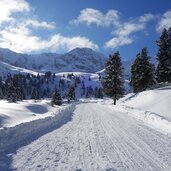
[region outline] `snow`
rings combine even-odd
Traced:
[[[120,99],[118,106],[117,105],[118,110],[122,111],[140,120],[145,123],[149,126],[162,132],[163,133],[167,134],[171,134],[171,108],[170,104],[171,98],[171,86],[168,85],[168,86],[152,90],[149,90],[135,94],[133,93],[127,95],[124,98]]]
[[[171,97],[171,86],[162,87],[152,90],[145,91],[137,94],[132,93],[119,100],[116,106],[112,105],[112,100],[107,98],[102,99],[88,98],[81,98],[82,85],[81,84],[76,87],[76,93],[79,100],[77,102],[54,107],[50,106],[50,100],[43,100],[39,101],[27,100],[15,103],[9,103],[4,100],[0,100],[0,171],[7,171],[12,170],[21,171],[58,170],[63,171],[67,170],[84,171],[97,171],[101,170],[106,171],[133,171],[137,170],[152,171],[156,170],[170,171],[171,165],[171,109],[170,105]],[[15,53],[7,49],[0,49],[0,61],[5,61],[0,63],[0,77],[11,73],[28,73],[36,75],[39,73],[25,68],[35,69],[42,73],[49,70],[56,73],[57,81],[62,78],[74,85],[74,79],[70,79],[65,76],[72,73],[76,76],[80,76],[81,80],[84,81],[86,87],[92,86],[92,88],[101,87],[101,83],[99,79],[99,73],[102,77],[104,73],[103,67],[104,63],[104,56],[87,48],[79,49],[79,48],[63,55],[47,53],[36,55],[28,55]],[[124,66],[126,67],[125,74],[125,87],[128,93],[131,91],[129,84],[130,61],[125,61]],[[98,71],[100,72],[94,73],[88,73]],[[71,71],[69,72],[60,72],[62,71]]]
[[[155,98],[160,97],[160,100],[165,99],[170,100],[170,87],[151,90],[136,94],[130,94],[120,100],[116,106],[112,105],[112,100],[108,98],[100,99],[90,98],[92,99],[81,99],[75,103],[68,104],[58,107],[51,107],[48,100],[43,100],[36,103],[30,100],[17,103],[9,103],[5,101],[0,101],[1,125],[4,127],[0,129],[0,170],[4,171],[13,170],[19,171],[40,170],[58,170],[63,171],[67,170],[84,171],[95,171],[104,170],[123,171],[127,170],[130,171],[139,170],[150,171],[159,170],[170,171],[171,165],[171,122],[164,117],[151,111],[145,111],[145,108],[149,102],[157,109],[158,105]],[[97,74],[81,73],[79,72],[74,74],[83,75],[87,84],[89,76],[94,80],[98,80]],[[165,108],[170,106],[164,106],[166,111],[169,113],[170,108]],[[147,104],[145,98],[150,98]],[[59,73],[58,76],[68,73]],[[128,106],[128,103],[133,106]],[[143,108],[140,108],[142,104]]]
[[[0,48],[0,60],[9,64],[23,68],[26,68],[32,70],[36,70],[39,72],[51,71],[54,72],[64,72],[66,71],[71,72],[75,71],[88,72],[95,72],[100,70],[104,68],[105,59],[104,55],[98,52],[93,51],[92,49],[86,48],[76,48],[69,52],[64,54],[48,53],[38,54],[34,54],[30,55],[17,53],[7,49]]]
[[[123,101],[125,105],[133,107],[139,109],[147,111],[153,112],[171,121],[171,104],[170,106],[171,98],[171,86],[166,86],[168,87],[164,87],[152,90],[145,91],[137,94],[130,94],[125,97]]]
[[[103,104],[99,102],[95,103],[90,102],[82,103],[77,103],[73,109],[65,113],[65,118],[66,122],[62,125],[49,132],[29,143],[24,147],[22,143],[16,148],[16,152],[12,147],[12,143],[8,150],[8,141],[0,145],[9,153],[6,158],[1,156],[2,160],[0,167],[8,169],[21,170],[29,171],[27,170],[58,170],[62,171],[67,170],[77,170],[95,171],[104,170],[123,171],[127,170],[131,171],[140,170],[149,171],[160,170],[169,171],[171,167],[171,137],[162,134],[148,127],[139,121],[125,113],[119,111],[109,104]],[[37,129],[33,129],[31,123],[32,132],[29,131],[26,135],[33,134],[37,131],[41,132],[39,127],[40,125],[35,124]],[[20,140],[12,138],[14,144]],[[21,132],[17,128],[14,133]],[[12,130],[8,130],[8,136]],[[5,160],[8,166],[3,163]]]
[[[26,69],[18,67],[16,67],[7,63],[3,62],[0,61],[0,76],[5,76],[9,74],[30,74],[37,75],[38,73],[38,72],[31,70]],[[41,74],[40,72],[39,74]]]
[[[51,107],[50,105],[50,101],[48,100],[44,100],[36,102],[33,100],[27,100],[20,102],[14,103],[10,103],[4,100],[1,100],[0,103],[0,129],[4,128],[5,127],[13,127],[22,123],[29,122],[34,120],[41,119],[51,116],[53,116],[56,112],[61,110],[66,105],[61,106]]]

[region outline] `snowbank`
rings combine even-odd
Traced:
[[[167,120],[163,117],[155,113],[149,111],[139,110],[141,109],[136,109],[136,108],[124,105],[117,105],[116,107],[118,110],[128,114],[129,115],[136,118],[149,126],[165,134],[171,134],[171,121]]]
[[[161,116],[170,121],[171,121],[171,100],[171,86],[166,86],[168,87],[159,88],[154,90],[150,90],[135,94],[130,94],[120,101],[125,104],[124,105],[130,106],[141,110],[149,111],[155,113],[156,113]]]
[[[0,156],[3,154],[7,154],[15,151],[17,148],[30,143],[30,142],[47,133],[56,129],[66,123],[72,119],[72,114],[75,108],[75,104],[71,104],[67,106],[62,108],[53,116],[50,116],[43,119],[40,119],[29,122],[23,123],[18,125],[14,127],[4,128],[0,130]]]
[[[154,90],[150,90],[135,94],[133,93],[129,94],[125,97],[120,100],[119,103],[116,108],[119,110],[124,112],[138,119],[152,127],[162,132],[167,134],[171,134],[171,104],[170,106],[171,98],[171,86],[168,86],[160,88]]]
[[[0,103],[0,129],[2,129],[4,127],[11,127],[22,123],[27,122],[38,119],[43,118],[50,116],[52,116],[55,111],[56,113],[57,108],[59,108],[60,109],[62,107],[58,107],[54,108],[49,105],[50,101],[48,100],[44,100],[36,102],[33,101],[35,100],[27,100],[15,103],[10,103],[5,100],[1,100]]]

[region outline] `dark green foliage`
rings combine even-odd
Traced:
[[[68,94],[67,96],[69,100],[75,100],[76,97],[75,92],[75,88],[76,87],[73,86],[69,87]]]
[[[123,96],[124,92],[123,83],[122,66],[121,60],[119,52],[117,52],[109,56],[109,60],[106,62],[105,69],[105,76],[102,81],[102,83],[104,91],[105,94],[113,98],[114,102],[114,106],[116,104],[116,100]]]
[[[97,98],[99,98],[103,99],[103,92],[102,88],[100,88],[98,89]]]
[[[51,103],[52,107],[54,105],[62,105],[62,98],[60,93],[59,90],[56,89],[52,95]]]
[[[25,99],[25,94],[23,84],[23,76],[21,75],[14,75],[12,78],[10,75],[6,81],[6,87],[7,85],[6,90],[7,100],[11,102],[21,101],[21,100]]]
[[[40,93],[38,89],[39,88],[34,87],[31,94],[31,99],[38,100],[40,99]]]
[[[51,79],[52,73],[50,71],[46,71],[48,72],[45,72],[45,78],[47,79]]]
[[[157,40],[157,44],[159,48],[158,50],[157,57],[158,63],[156,73],[157,77],[157,81],[160,82],[171,82],[171,28],[167,30],[165,29],[164,29],[159,40],[158,42]]]
[[[142,53],[137,54],[136,59],[134,61],[132,66],[131,67],[131,80],[130,82],[133,88],[133,91],[136,92],[140,92],[146,90],[147,88],[155,83],[154,76],[154,66],[150,63],[150,59],[148,55],[147,49],[145,48],[143,48],[141,52]]]

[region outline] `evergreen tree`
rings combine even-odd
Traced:
[[[103,93],[102,88],[99,88],[98,91],[97,98],[99,98],[103,99]]]
[[[157,44],[159,48],[157,55],[158,64],[157,67],[156,73],[157,77],[157,81],[160,82],[171,82],[171,28],[167,31],[168,30],[164,29],[159,40],[158,42],[157,40]]]
[[[24,90],[23,81],[22,75],[18,74],[19,75],[14,75],[13,77],[11,76],[7,78],[6,83],[6,88],[7,100],[11,102],[14,102],[23,100],[25,98],[25,94]]]
[[[73,86],[71,86],[68,91],[68,95],[67,96],[69,100],[75,100],[76,97],[75,92],[75,87]]]
[[[148,55],[147,49],[145,48],[143,48],[141,52],[142,53],[137,54],[136,58],[133,63],[133,65],[131,67],[131,82],[130,82],[133,88],[133,91],[136,92],[140,92],[146,90],[149,86],[154,84],[155,83],[154,76],[154,66],[150,63],[150,59]]]
[[[17,101],[17,97],[16,88],[13,83],[12,80],[8,83],[7,92],[7,100],[10,102],[16,102]]]
[[[34,86],[31,94],[31,99],[38,100],[40,99],[40,94],[39,90],[35,87]]]
[[[0,99],[3,99],[4,96],[3,91],[3,87],[2,78],[0,76]]]
[[[62,105],[62,98],[59,91],[56,89],[52,95],[51,103],[52,107],[54,105]]]
[[[122,97],[124,93],[123,82],[122,66],[121,59],[119,52],[115,52],[115,53],[109,56],[109,60],[106,62],[105,69],[105,76],[102,81],[104,92],[107,95],[113,98],[114,102],[114,106],[116,104],[116,100],[117,100],[121,97]]]

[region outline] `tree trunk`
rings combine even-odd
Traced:
[[[115,94],[113,99],[114,101],[114,105],[116,105],[116,95]]]

